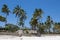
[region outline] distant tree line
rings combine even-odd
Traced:
[[[34,30],[36,30],[40,33],[49,33],[47,34],[52,33],[56,33],[54,34],[59,33],[60,33],[60,22],[58,22],[58,23],[53,21],[51,17],[51,16],[48,15],[45,22],[42,22],[42,20],[44,12],[40,7],[40,9],[36,8],[35,9],[34,13],[33,11],[32,17],[29,23],[31,25],[31,29]],[[2,12],[7,15],[4,16],[6,17],[0,16],[0,20],[1,22],[5,22],[5,28],[7,30],[12,31],[10,30],[14,31],[15,30],[15,31],[20,29],[19,28],[18,26],[20,26],[24,27],[25,20],[27,19],[27,15],[25,14],[27,14],[25,10],[18,5],[13,9],[12,16],[14,13],[17,18],[17,24],[16,22],[17,26],[16,25],[14,27],[10,25],[14,25],[13,24],[6,26],[7,23],[8,25],[7,20],[7,16],[8,18],[9,14],[11,14],[11,12],[7,5],[5,4],[4,3],[2,9],[1,7],[1,12]],[[13,21],[13,20],[12,19],[12,21]],[[14,29],[14,30],[13,30],[13,29]]]

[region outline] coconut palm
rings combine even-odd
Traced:
[[[2,16],[0,16],[0,20],[1,22],[5,22],[6,20],[6,18]]]
[[[18,17],[20,16],[20,8],[18,4],[14,9],[13,12],[14,15],[15,13],[17,18]]]
[[[38,21],[37,25],[39,23],[38,20],[40,21],[41,18],[43,13],[42,9],[35,9],[34,13],[32,18],[34,18],[31,20],[37,19],[37,23]]]
[[[32,30],[35,30],[37,25],[38,24],[37,19],[33,19],[33,17],[30,22],[31,27],[32,25]]]
[[[21,7],[19,7],[19,5],[18,5],[14,8],[14,10],[13,10],[13,14],[15,14],[17,18],[17,23],[19,23],[20,27],[21,25],[23,26],[24,25],[24,20],[26,19],[26,14],[25,11]],[[19,22],[18,22],[19,21]]]
[[[60,33],[60,23],[56,23],[54,25],[54,29],[59,32],[57,33]]]
[[[50,33],[51,24],[53,24],[53,21],[50,16],[47,16],[46,24],[45,22],[47,29],[50,31],[47,33]]]
[[[13,14],[15,14],[17,18],[17,23],[18,25],[18,21],[20,16],[20,10],[21,10],[18,4],[14,9],[13,12]]]
[[[38,28],[42,26],[41,25],[40,23],[41,23],[41,20],[43,12],[42,9],[35,9],[35,11],[33,15],[33,18],[38,19],[38,24],[40,24],[40,25],[39,27],[38,25]]]
[[[5,15],[6,13],[6,19],[7,17],[8,16],[10,11],[7,5],[5,3],[2,8],[2,11]],[[5,23],[6,25],[7,21],[7,19]]]
[[[22,8],[21,10],[20,14],[21,13],[20,18],[19,22],[20,20],[19,25],[23,27],[24,27],[24,22],[26,19],[27,18],[26,13]]]
[[[43,9],[35,9],[35,11],[33,15],[33,18],[39,19],[42,18],[43,11],[41,10]]]
[[[38,30],[38,34],[40,37],[40,30],[39,30],[41,26],[39,23],[41,22],[42,15],[43,13],[42,9],[35,9],[33,16],[30,22],[30,24],[34,30],[35,29],[38,28],[37,32]],[[39,25],[40,25],[40,26],[39,27]]]

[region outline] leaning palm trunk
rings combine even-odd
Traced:
[[[42,26],[36,25],[38,26],[37,35],[40,36],[41,36],[41,31],[40,27]]]
[[[49,29],[49,35],[50,33],[50,27]]]
[[[53,33],[55,33],[55,29],[53,27]]]
[[[41,30],[39,29],[37,30],[38,36],[41,36]]]
[[[5,26],[7,23],[7,14],[6,17]]]
[[[51,26],[49,26],[49,32],[50,34],[50,30]]]
[[[17,23],[15,24],[19,25],[18,24],[19,19],[17,17]]]

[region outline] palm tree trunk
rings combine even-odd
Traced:
[[[7,23],[7,14],[6,17],[5,26]]]
[[[16,23],[18,26],[18,17],[17,19],[17,23]]]
[[[50,32],[50,27],[49,29],[49,34]]]
[[[20,17],[17,17],[17,23],[16,23],[18,26],[19,18]]]
[[[54,27],[53,29],[53,34],[54,32]]]

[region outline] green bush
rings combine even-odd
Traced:
[[[19,28],[19,27],[15,25],[14,26],[12,25],[6,25],[5,30],[12,32],[14,32],[20,29]]]

